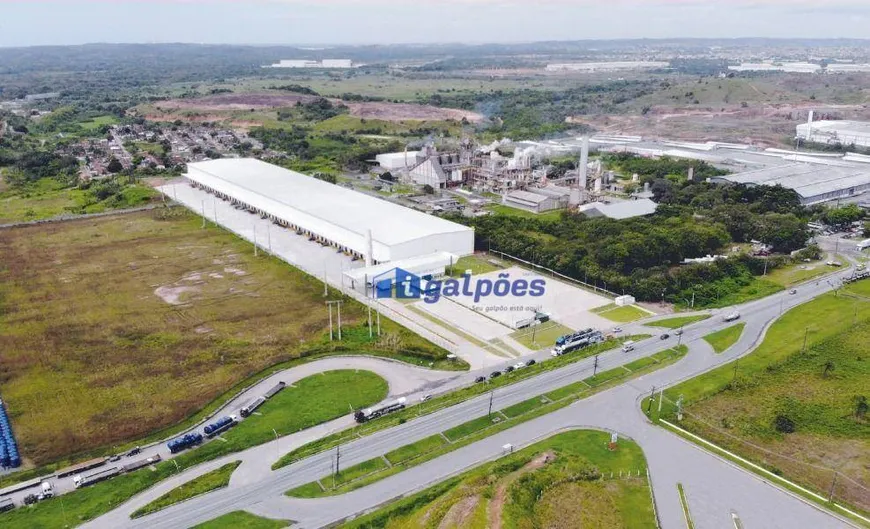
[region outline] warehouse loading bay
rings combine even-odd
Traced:
[[[525,334],[540,333],[545,337],[559,329],[565,332],[591,327],[606,330],[613,327],[613,323],[592,312],[594,308],[611,304],[612,300],[603,295],[491,258],[492,263],[499,263],[505,269],[471,277],[472,289],[476,288],[476,282],[482,279],[497,280],[500,273],[509,273],[511,278],[531,280],[540,277],[546,281],[545,295],[540,297],[491,297],[474,302],[473,298],[462,296],[429,304],[422,300],[411,302],[389,299],[378,300],[376,306],[394,311],[447,338],[459,336],[463,342],[452,350],[475,368],[493,366],[523,355],[552,346],[552,340],[522,340]],[[203,216],[206,222],[215,223],[251,242],[254,251],[254,240],[260,252],[268,252],[337,288],[350,292],[343,272],[366,266],[363,260],[356,260],[330,246],[325,246],[248,211],[240,209],[208,192],[193,187],[181,179],[158,188],[167,197]],[[516,329],[517,322],[534,314],[531,308],[550,315],[550,321],[541,324],[534,331],[530,328]],[[504,307],[522,307],[523,310],[500,310]]]

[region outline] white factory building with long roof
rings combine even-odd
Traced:
[[[474,253],[474,232],[471,228],[408,208],[255,159],[221,159],[188,164],[186,179],[193,187],[204,190],[232,203],[235,207],[247,209],[323,244],[328,244],[356,258],[365,258],[368,265],[414,259],[429,255],[449,255],[460,257]]]

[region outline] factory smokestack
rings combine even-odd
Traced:
[[[811,141],[812,135],[812,128],[814,117],[814,110],[810,110],[808,116],[807,129],[808,127],[807,137],[807,141]]]
[[[366,248],[365,263],[366,267],[371,267],[373,264],[373,248],[372,233],[370,229],[366,232]]]
[[[583,136],[581,155],[578,171],[578,183],[582,190],[586,188],[586,184],[588,168],[589,140],[589,136]]]

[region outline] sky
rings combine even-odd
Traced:
[[[725,38],[739,37],[870,38],[870,0],[156,0],[0,0],[0,46],[66,45],[99,42],[176,42],[226,44],[348,44],[527,42],[549,40],[698,37]]]

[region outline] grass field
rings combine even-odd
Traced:
[[[769,296],[783,290],[783,286],[775,282],[759,278],[755,278],[752,282],[736,291],[714,299],[704,300],[696,297],[694,309],[709,308],[720,308],[744,303]],[[679,306],[686,308],[688,304],[684,305],[680,303]]]
[[[560,434],[393,503],[341,526],[349,529],[451,527],[482,529],[489,527],[532,527],[611,528],[652,529],[656,524],[644,471],[646,463],[639,447],[628,439],[621,439],[618,450],[607,450],[608,433],[581,430]],[[627,479],[609,479],[610,471],[617,475],[621,471],[642,477]]]
[[[328,318],[319,281],[273,258],[252,256],[249,244],[218,228],[200,229],[200,219],[181,210],[162,210],[0,231],[0,327],[0,383],[23,454],[29,463],[62,462],[67,456],[104,453],[196,415],[207,406],[216,406],[224,395],[279,363],[289,368],[295,360],[320,354],[364,352],[447,368],[446,352],[390,321],[381,320],[387,331],[381,340],[369,341],[362,307],[346,300],[342,313],[346,338],[341,344],[330,344],[325,330]]]
[[[144,205],[156,197],[155,191],[148,187],[137,185],[127,188],[122,192],[123,200],[117,201],[110,199],[99,201],[85,190],[66,187],[55,179],[46,178],[38,181],[26,189],[10,188],[0,192],[0,224],[40,220],[67,214],[98,213],[115,209],[133,207]]]
[[[702,337],[711,345],[716,353],[722,353],[739,340],[745,326],[745,323],[740,323]]]
[[[834,482],[834,468],[839,474],[834,490],[835,500],[852,504],[866,513],[870,510],[870,499],[866,492],[870,484],[870,425],[865,401],[870,395],[870,365],[867,346],[870,333],[870,280],[849,285],[838,294],[829,293],[787,312],[768,331],[764,341],[752,354],[665,391],[666,401],[663,417],[675,422],[674,402],[681,393],[684,397],[685,418],[679,425],[774,472],[827,496]]]
[[[558,221],[561,217],[561,210],[554,210],[546,212],[540,214],[500,204],[494,204],[487,207],[494,214],[527,218],[533,218],[546,221]]]
[[[806,263],[799,263],[778,268],[773,270],[768,273],[765,279],[785,287],[823,275],[835,271],[832,267],[826,266],[823,260]],[[848,262],[844,260],[840,262]]]
[[[310,376],[296,382],[265,403],[250,417],[220,436],[222,441],[208,443],[179,457],[179,463],[186,467],[274,440],[275,433],[282,436],[303,430],[350,413],[349,408],[360,409],[373,405],[385,399],[388,393],[388,385],[382,378],[372,372],[351,370],[336,370]]]
[[[469,255],[461,258],[455,263],[450,271],[450,275],[454,277],[459,277],[465,274],[467,270],[471,270],[472,275],[477,275],[496,271],[502,269],[487,261],[495,258],[484,255]]]
[[[234,470],[240,465],[242,461],[235,461],[198,477],[172,490],[133,512],[130,518],[137,518],[152,513],[193,497],[227,486]]]
[[[215,519],[196,526],[191,529],[279,529],[288,527],[289,523],[284,521],[267,519],[253,515],[244,511],[235,511],[219,517]]]
[[[571,334],[573,330],[554,321],[549,321],[532,328],[521,329],[514,332],[510,335],[515,340],[529,349],[534,350],[552,346],[555,342],[557,338],[567,334]]]
[[[614,304],[610,304],[593,309],[592,312],[611,321],[619,323],[629,323],[647,317],[654,315],[634,305],[628,305],[619,307]]]
[[[646,324],[647,326],[671,329],[676,329],[700,321],[710,318],[710,315],[703,315],[676,317],[667,319],[659,320]]]

